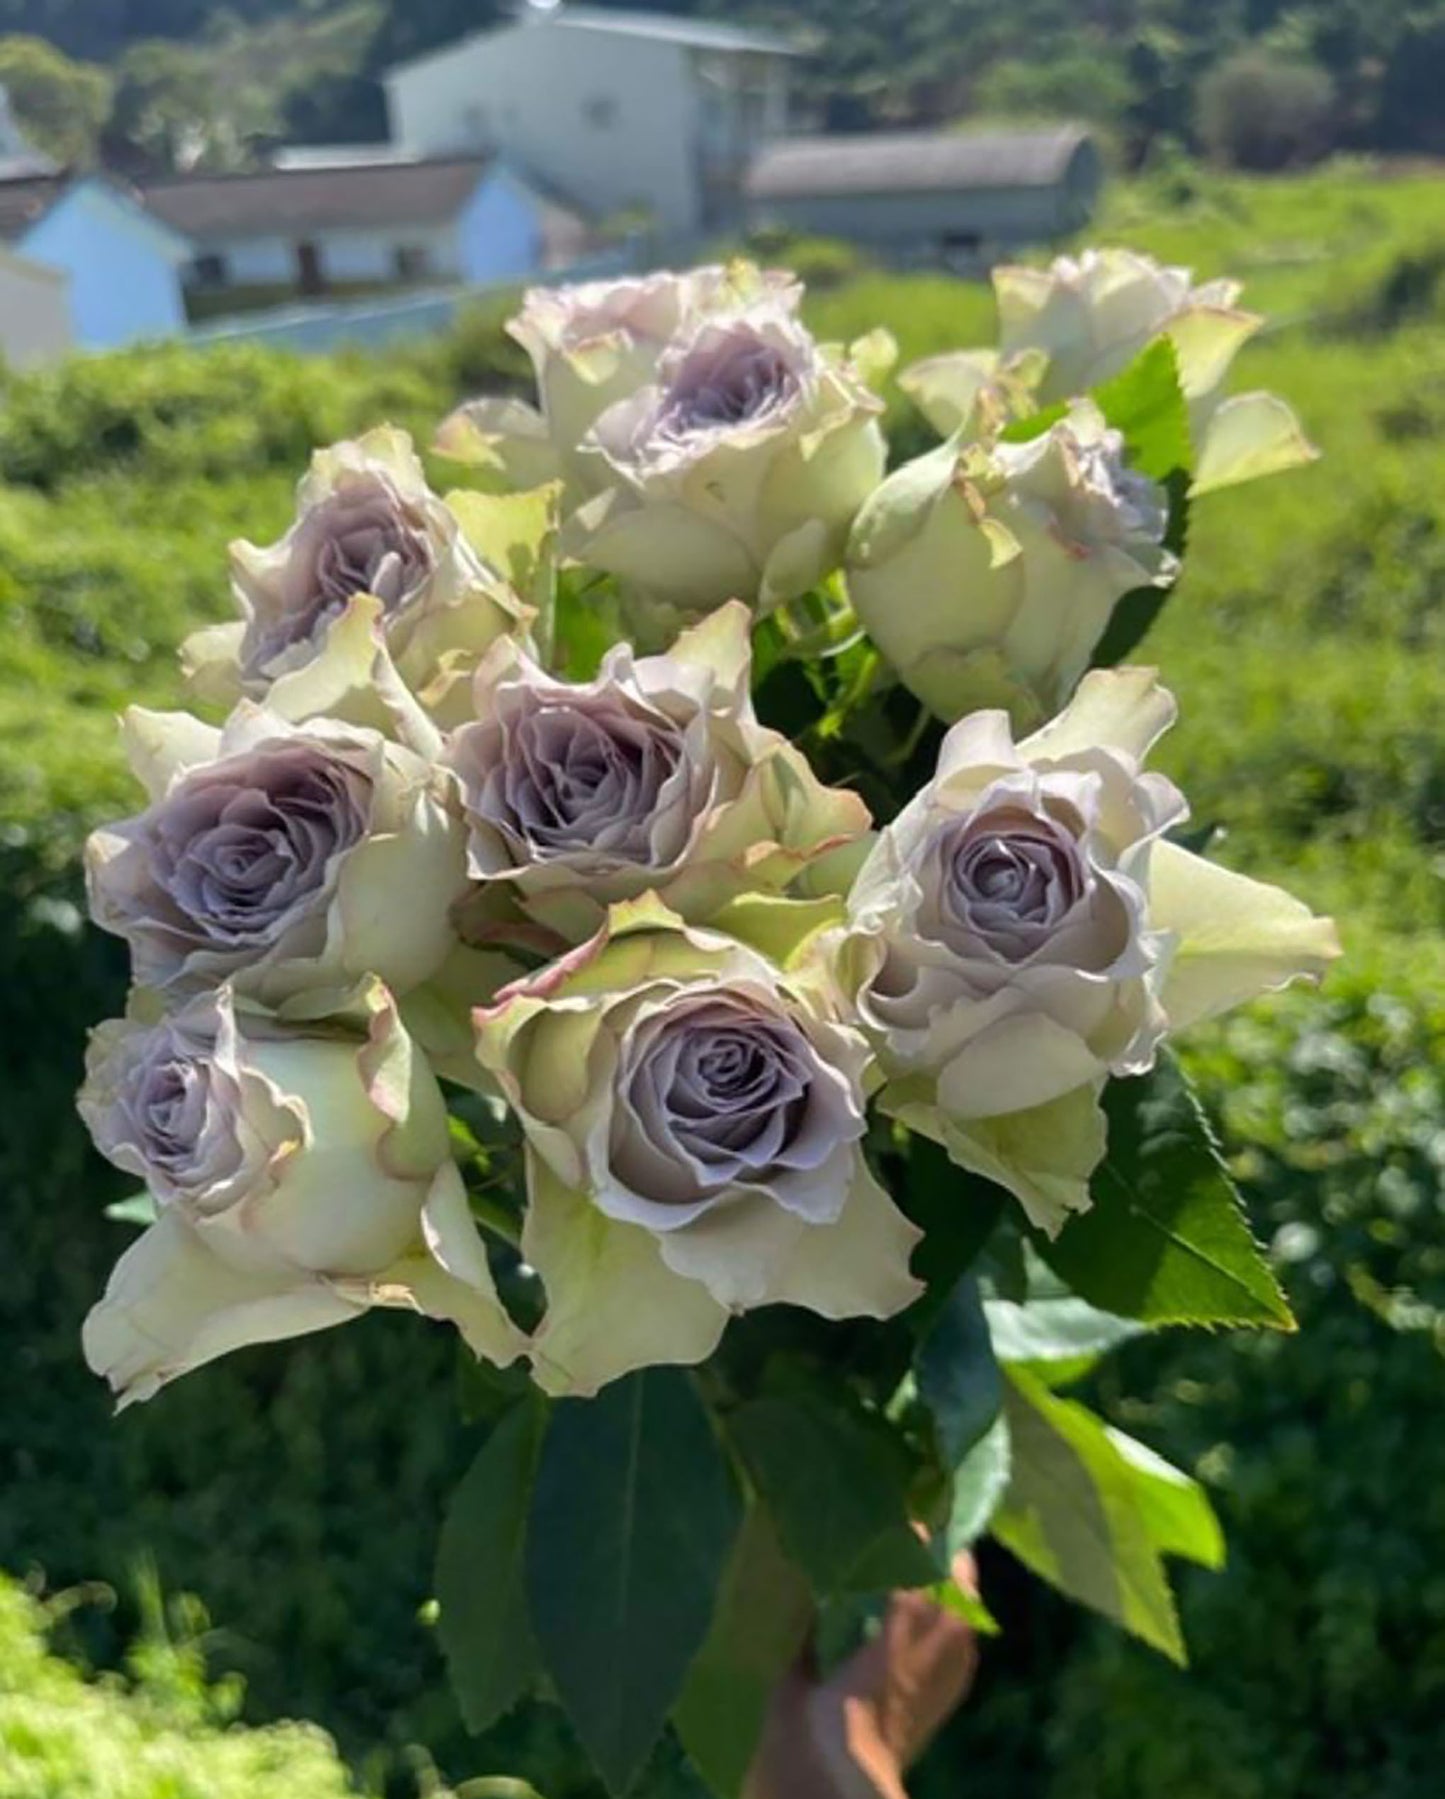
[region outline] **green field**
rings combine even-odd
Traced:
[[[1106,1409],[1210,1485],[1233,1545],[1230,1572],[1186,1580],[1182,1608],[1197,1665],[1187,1677],[1025,1587],[1001,1560],[984,1577],[1007,1630],[973,1705],[919,1779],[925,1799],[1007,1791],[1010,1799],[1433,1799],[1445,1759],[1445,1448],[1435,1423],[1445,1382],[1445,501],[1445,179],[1342,167],[1271,183],[1177,173],[1116,191],[1093,236],[1238,277],[1274,326],[1240,358],[1238,381],[1289,396],[1325,457],[1319,465],[1198,505],[1186,578],[1146,648],[1180,698],[1183,717],[1162,758],[1204,821],[1227,827],[1217,853],[1338,914],[1349,959],[1326,993],[1254,1010],[1195,1043],[1191,1055],[1305,1329],[1287,1342],[1182,1337],[1132,1348],[1099,1384]],[[395,1318],[208,1369],[115,1424],[81,1363],[75,1330],[123,1236],[100,1212],[123,1186],[91,1157],[70,1112],[84,1025],[117,1003],[123,969],[113,946],[78,928],[76,855],[86,827],[132,800],[114,745],[113,713],[126,702],[179,703],[173,646],[197,621],[226,615],[225,539],[275,534],[309,447],[388,417],[422,432],[461,394],[518,372],[493,317],[476,317],[454,339],[375,361],[308,360],[243,349],[135,351],[0,384],[0,960],[12,1022],[2,1050],[0,1165],[10,1220],[11,1278],[0,1290],[0,1568],[62,1586],[99,1579],[120,1595],[115,1615],[81,1604],[57,1634],[66,1653],[108,1667],[141,1625],[139,1568],[152,1561],[166,1592],[195,1592],[218,1626],[203,1638],[214,1673],[244,1676],[249,1719],[308,1716],[334,1732],[362,1781],[410,1795],[433,1760],[452,1781],[523,1766],[550,1799],[590,1795],[552,1713],[526,1712],[481,1748],[462,1737],[420,1609],[440,1495],[467,1457],[447,1347]],[[988,293],[941,277],[862,274],[816,296],[811,322],[830,338],[889,323],[907,358],[988,339]],[[0,1799],[90,1792],[14,1759],[56,1675],[26,1650],[29,1673],[0,1683]],[[231,1792],[220,1777],[188,1788],[159,1773],[134,1799]],[[107,1695],[86,1730],[133,1732]],[[901,400],[889,414],[901,446],[921,439]]]

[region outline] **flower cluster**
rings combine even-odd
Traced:
[[[920,1296],[906,1197],[883,1184],[888,1145],[915,1131],[1015,1197],[1032,1228],[1052,1236],[1084,1208],[1106,1146],[1105,1083],[1148,1070],[1168,1035],[1229,1005],[1326,967],[1334,930],[1289,896],[1204,859],[1177,839],[1186,801],[1146,760],[1175,706],[1151,669],[1091,667],[1122,606],[1179,576],[1181,487],[1114,405],[1108,384],[1167,339],[1165,378],[1198,493],[1308,454],[1279,401],[1220,394],[1228,357],[1254,326],[1232,289],[1111,253],[1000,276],[1001,349],[918,364],[902,381],[947,441],[885,476],[882,335],[845,350],[813,340],[794,280],[742,265],[530,293],[511,329],[535,365],[539,404],[474,400],[445,421],[437,446],[475,485],[440,497],[404,435],[388,428],[317,454],[281,540],[231,550],[237,623],[197,633],[182,653],[202,717],[133,711],[124,734],[148,803],[89,845],[93,917],[129,942],[136,984],[127,1017],[95,1032],[81,1108],[101,1151],[147,1186],[156,1211],[85,1326],[87,1356],[127,1401],[237,1345],[319,1329],[387,1304],[451,1321],[477,1355],[502,1366],[524,1357],[546,1392],[586,1395],[638,1367],[703,1361],[735,1314],[782,1303],[831,1319],[892,1317]],[[779,675],[844,693],[814,729],[775,729],[754,706]],[[886,787],[932,728],[937,771],[916,793]],[[858,677],[843,684],[811,654],[819,610]],[[876,749],[900,699],[918,718],[898,755]],[[448,1110],[491,1120],[484,1144]],[[860,791],[895,815],[877,831]]]

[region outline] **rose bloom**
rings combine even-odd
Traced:
[[[597,938],[477,1012],[478,1052],[522,1124],[528,1143],[529,1201],[521,1249],[547,1289],[547,1313],[531,1345],[537,1381],[549,1392],[587,1394],[640,1365],[701,1362],[714,1349],[732,1312],[789,1302],[831,1317],[886,1317],[906,1306],[921,1290],[907,1270],[917,1233],[878,1185],[862,1156],[867,1044],[829,1013],[820,985],[799,965],[785,971],[737,939],[688,927],[651,898],[617,907]],[[775,947],[794,914],[810,927],[817,908],[757,900]]]
[[[1005,264],[992,271],[1000,326],[998,353],[967,351],[929,358],[904,372],[902,384],[938,430],[948,433],[973,412],[979,393],[1011,372],[1031,375],[1032,403],[1043,406],[1084,394],[1123,372],[1148,345],[1167,335],[1174,348],[1182,391],[1189,405],[1196,452],[1195,491],[1200,493],[1292,467],[1316,456],[1289,408],[1275,396],[1258,392],[1225,397],[1224,384],[1236,353],[1264,323],[1260,316],[1239,308],[1240,283],[1222,279],[1195,286],[1191,272],[1124,249],[1087,249],[1077,258],[1060,256],[1045,270]]]
[[[363,1035],[327,1023],[289,1028],[238,1011],[228,986],[199,998],[156,1025],[114,1020],[94,1032],[79,1107],[101,1153],[146,1184],[158,1204],[157,1219],[121,1259],[83,1329],[87,1360],[125,1403],[149,1398],[164,1382],[242,1345],[303,1334],[351,1319],[373,1304],[404,1305],[455,1322],[476,1352],[502,1364],[515,1360],[521,1341],[498,1302],[450,1152],[446,1112],[440,1091],[379,983],[369,983],[354,1001]]]
[[[912,691],[947,721],[989,705],[1003,705],[1020,725],[1035,725],[1067,703],[1123,596],[1145,586],[1168,587],[1178,575],[1178,559],[1162,546],[1169,515],[1165,489],[1128,466],[1122,438],[1084,401],[1047,431],[1026,443],[999,442],[986,451],[947,444],[891,474],[865,505],[852,531],[847,558],[848,590],[860,621]]]
[[[502,474],[512,486],[527,487],[552,478],[563,477],[574,502],[606,485],[605,473],[578,451],[599,415],[652,380],[663,352],[677,334],[713,312],[728,311],[766,294],[791,312],[800,302],[802,288],[786,273],[763,272],[743,263],[530,289],[506,330],[528,353],[536,378],[540,410],[514,399],[479,398],[466,403],[443,422],[436,445],[441,454]]]
[[[610,486],[574,516],[566,542],[578,560],[618,576],[631,600],[633,624],[650,642],[734,596],[765,607],[805,592],[837,565],[851,520],[882,474],[887,451],[877,417],[881,404],[846,357],[820,346],[778,298],[764,298],[736,312],[709,317],[674,341],[659,363],[655,381],[602,413],[585,444]]]
[[[608,904],[654,890],[684,917],[703,920],[740,893],[783,889],[820,858],[857,840],[869,826],[868,812],[857,796],[821,785],[801,751],[757,722],[750,697],[749,611],[735,602],[681,636],[667,654],[635,660],[627,645],[610,651],[596,680],[573,685],[550,676],[512,644],[499,644],[484,661],[475,680],[475,721],[454,733],[447,757],[457,776],[469,835],[468,870],[480,889],[463,934],[485,934],[488,919],[506,915],[509,903],[571,943],[596,931]]]
[[[133,766],[151,791],[146,811],[91,834],[86,854],[92,916],[131,945],[135,977],[142,986],[182,995],[229,979],[239,992],[273,1006],[304,991],[349,987],[363,974],[377,974],[398,994],[426,981],[456,943],[448,910],[466,886],[464,834],[437,774],[421,757],[371,730],[320,720],[299,728],[245,702],[221,731],[186,715],[131,710],[125,722]]]
[[[398,430],[382,428],[316,453],[299,489],[295,522],[279,541],[265,549],[241,540],[231,546],[232,584],[243,622],[196,633],[182,650],[183,661],[199,692],[224,699],[239,691],[261,698],[277,678],[306,667],[320,654],[333,627],[358,596],[371,595],[380,605],[383,636],[394,663],[424,698],[431,683],[447,686],[450,667],[461,657],[471,661],[498,637],[524,629],[530,610],[470,544],[447,506],[429,489],[409,438]]]
[[[934,779],[881,835],[849,898],[849,933],[839,952],[839,973],[888,1078],[879,1103],[908,1126],[944,1144],[956,1162],[1011,1189],[1035,1223],[1052,1233],[1089,1202],[1088,1181],[1106,1146],[1099,1094],[1106,1077],[1146,1072],[1164,1035],[1298,977],[1318,978],[1338,950],[1334,927],[1282,892],[1219,867],[1163,837],[1188,811],[1173,783],[1141,767],[1146,753],[1176,715],[1173,701],[1149,669],[1088,674],[1065,713],[1016,747],[1003,712],[976,713],[949,731]]]

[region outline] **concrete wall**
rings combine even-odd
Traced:
[[[71,316],[76,344],[86,348],[102,348],[175,335],[184,329],[185,319],[179,270],[165,246],[163,234],[143,217],[133,217],[125,202],[98,185],[80,185],[68,191],[28,234],[20,246],[26,257],[66,272],[70,279]]]
[[[67,278],[63,273],[11,256],[0,249],[0,360],[13,368],[26,368],[59,358],[73,346]]]
[[[524,169],[600,216],[641,205],[653,212],[664,231],[687,235],[700,227],[702,212],[698,164],[700,110],[689,50],[677,44],[542,22],[510,27],[420,61],[386,78],[392,140],[417,154],[440,155],[471,149],[498,148]]]

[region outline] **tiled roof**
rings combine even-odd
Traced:
[[[223,239],[273,233],[289,235],[308,230],[437,223],[453,219],[471,197],[492,159],[476,155],[438,160],[318,168],[276,169],[229,175],[175,177],[144,186],[144,203],[158,218],[195,239]]]
[[[803,137],[778,141],[760,151],[749,172],[746,189],[756,199],[1050,186],[1061,179],[1078,149],[1090,140],[1087,131],[1073,125],[1041,130],[1009,132],[903,132]]]

